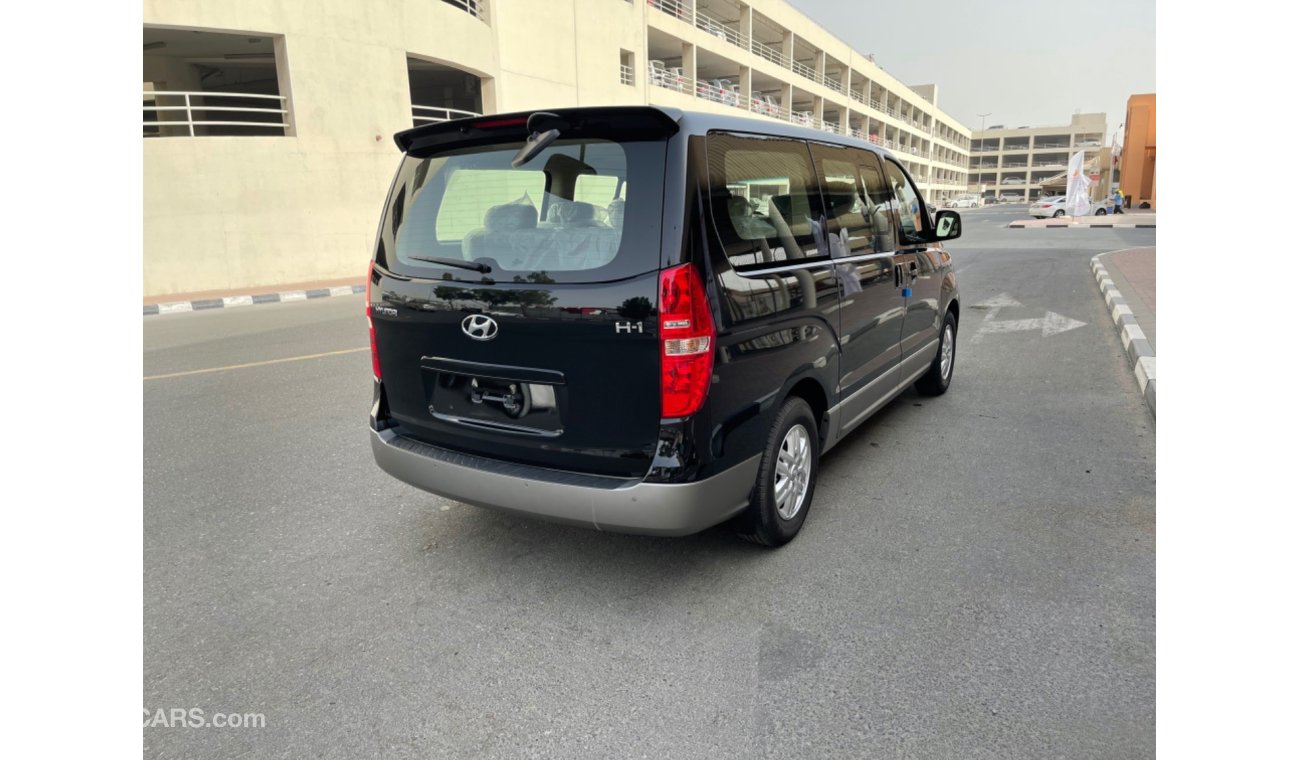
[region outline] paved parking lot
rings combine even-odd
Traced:
[[[145,706],[265,714],[264,728],[145,728],[147,757],[612,757],[1135,758],[1155,755],[1155,432],[1088,266],[1097,252],[1154,244],[1155,230],[1008,230],[1004,224],[1025,212],[1022,205],[965,211],[965,237],[953,243],[964,303],[954,386],[937,400],[904,393],[826,458],[809,522],[795,542],[776,552],[741,543],[721,528],[681,540],[610,535],[517,519],[447,502],[387,478],[371,461],[366,424],[371,388],[361,296],[145,318],[144,394]],[[1049,312],[1083,324],[1061,332],[993,327],[1044,318]]]

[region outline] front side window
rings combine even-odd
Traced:
[[[928,213],[923,201],[899,165],[890,160],[884,160],[887,179],[898,211],[899,225],[899,242],[903,244],[918,244],[927,242],[925,236]]]
[[[864,151],[820,145],[815,145],[813,151],[822,182],[828,226],[828,238],[832,255],[838,257],[887,252],[894,250],[893,216],[891,212],[892,198],[874,156]]]
[[[708,157],[711,211],[715,229],[720,237],[732,266],[759,268],[784,265],[829,256],[824,230],[819,220],[821,216],[819,190],[806,144],[796,140],[750,137],[714,133],[708,138]]]

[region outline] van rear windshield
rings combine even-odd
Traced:
[[[665,153],[665,140],[619,141],[584,137],[558,140],[520,168],[510,166],[523,142],[448,149],[425,157],[405,156],[394,182],[381,224],[376,260],[383,268],[400,275],[467,282],[600,282],[625,278],[658,269]],[[450,260],[471,266],[457,266],[428,259]]]

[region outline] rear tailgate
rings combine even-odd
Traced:
[[[381,226],[371,286],[371,312],[387,413],[406,435],[446,448],[528,464],[607,475],[638,476],[647,473],[657,444],[659,424],[659,350],[655,317],[666,138],[673,126],[662,113],[648,109],[595,109],[559,113],[560,137],[520,168],[511,165],[527,134],[513,117],[492,117],[456,130],[418,130],[398,136],[408,153],[395,179]]]

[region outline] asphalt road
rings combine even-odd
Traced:
[[[144,318],[144,430],[144,707],[264,714],[265,728],[145,728],[145,757],[418,757],[1137,758],[1155,755],[1155,432],[1087,265],[1095,252],[1154,243],[1154,230],[1005,229],[1024,207],[967,211],[964,237],[952,244],[965,304],[952,389],[938,400],[905,393],[824,460],[815,503],[800,538],[776,552],[739,542],[722,528],[684,539],[632,537],[554,526],[450,503],[390,479],[372,463],[366,424],[371,385],[361,296]],[[989,311],[975,305],[1002,294],[1022,305],[1002,309],[987,322],[1037,319],[1049,311],[1086,324],[1045,338],[1039,329],[978,334]],[[319,354],[312,358],[194,374],[175,373]]]

